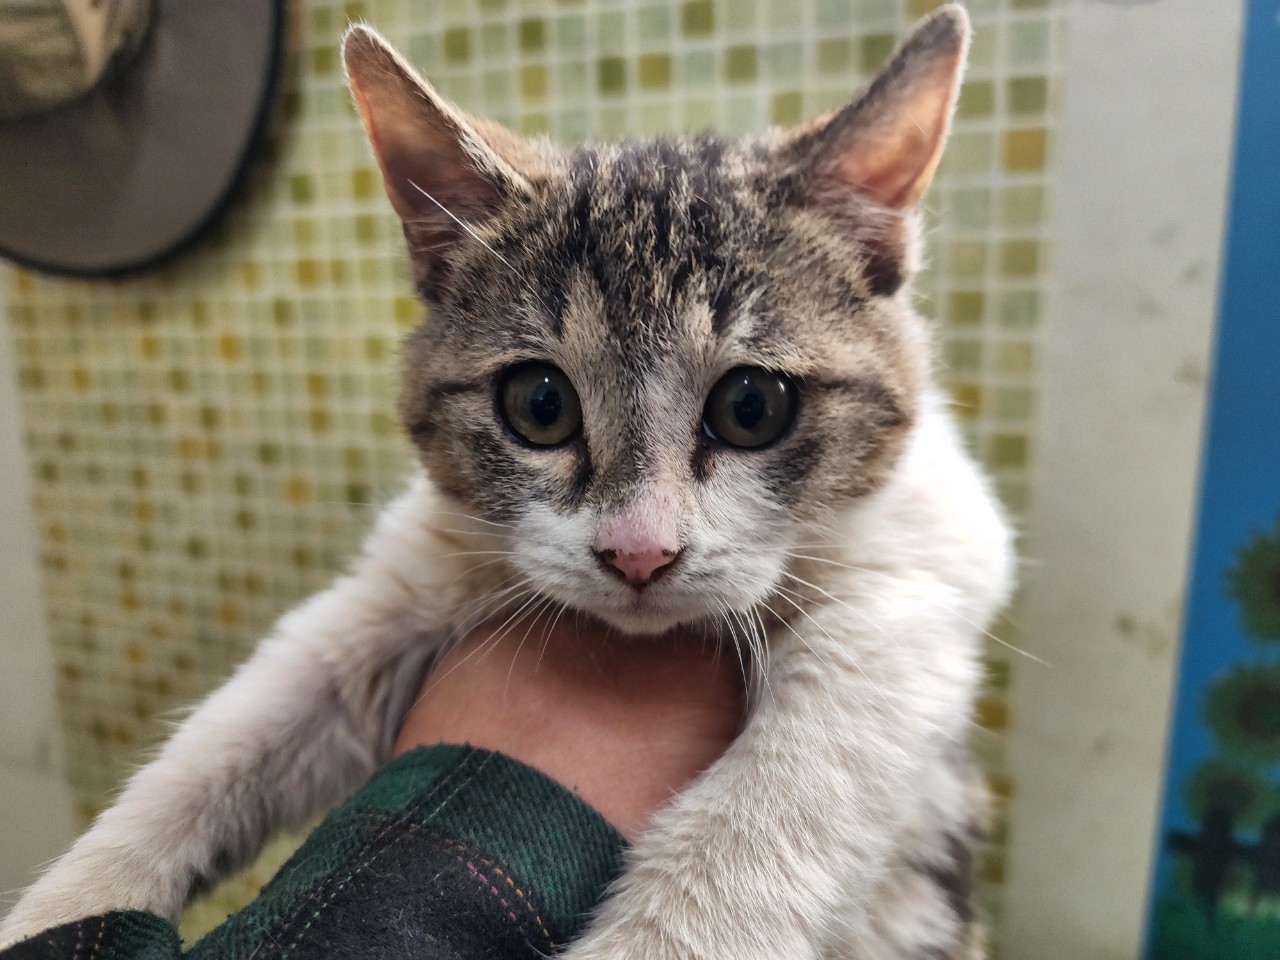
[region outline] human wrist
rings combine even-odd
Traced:
[[[498,751],[537,768],[578,795],[632,840],[658,807],[717,758],[731,742],[743,717],[744,694],[739,663],[732,653],[717,652],[698,638],[674,635],[657,638],[622,637],[599,628],[560,625],[555,631],[534,626],[531,639],[499,637],[481,630],[440,660],[424,684],[418,702],[407,718],[396,745],[397,754],[419,744],[454,742]]]

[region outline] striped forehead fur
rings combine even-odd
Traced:
[[[507,480],[568,510],[586,498],[618,498],[656,456],[680,462],[687,476],[705,478],[718,462],[698,426],[706,390],[730,367],[762,366],[798,379],[803,410],[792,435],[775,451],[755,455],[758,478],[774,501],[797,505],[807,495],[861,494],[877,487],[911,421],[927,363],[926,337],[902,290],[876,294],[864,274],[870,238],[884,236],[885,212],[845,197],[838,211],[801,203],[799,183],[772,139],[737,141],[707,136],[576,148],[531,181],[529,190],[474,226],[475,233],[446,251],[447,270],[427,276],[420,289],[430,314],[408,344],[402,412],[434,473],[448,487],[474,499]],[[575,467],[503,445],[492,399],[496,377],[513,363],[547,359],[566,371],[584,398],[586,442],[577,446]],[[656,420],[678,416],[677,430]],[[904,277],[910,264],[905,244],[902,255]]]

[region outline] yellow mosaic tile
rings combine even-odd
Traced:
[[[1010,173],[1042,170],[1045,166],[1048,137],[1048,130],[1041,128],[1011,130],[1005,133],[1002,143],[1002,156],[1004,169]]]

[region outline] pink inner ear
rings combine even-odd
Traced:
[[[467,220],[488,213],[501,197],[498,180],[512,173],[465,115],[441,97],[377,36],[358,28],[350,34],[344,51],[349,83],[392,204],[407,225],[426,221],[447,235],[455,231],[451,215]],[[515,155],[521,155],[519,138],[491,124],[482,125]]]
[[[382,171],[387,193],[396,211],[405,222],[414,222],[422,218],[441,221],[447,229],[449,222],[436,203],[443,204],[458,216],[473,216],[493,203],[496,193],[493,185],[477,172],[454,132],[443,128],[438,119],[434,123],[430,108],[417,99],[372,103],[363,94],[360,87],[353,83],[373,151]]]
[[[930,120],[935,128],[942,125],[935,116],[920,124],[911,115],[897,118],[893,131],[887,131],[883,138],[876,138],[843,155],[837,163],[836,176],[859,193],[884,207],[901,209],[918,202],[931,179],[940,155],[942,131],[934,129],[928,133]]]
[[[951,96],[947,91],[908,105],[888,124],[867,136],[858,138],[838,159],[833,173],[836,179],[863,196],[882,206],[893,209],[904,209],[917,203],[928,188],[939,162],[945,140]]]
[[[940,160],[963,72],[968,36],[968,20],[958,7],[949,7],[920,23],[862,98],[835,114],[813,134],[818,145],[817,172],[823,191],[844,188],[888,210],[903,210],[915,206],[926,192]]]

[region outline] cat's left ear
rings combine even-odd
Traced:
[[[793,201],[814,209],[847,228],[852,242],[859,247],[863,271],[872,293],[891,295],[914,270],[914,233],[910,222],[937,169],[947,136],[964,69],[970,34],[969,17],[959,4],[948,4],[918,24],[864,94],[847,106],[792,132],[780,146],[779,158],[783,162]]]
[[[960,5],[950,3],[919,23],[879,74],[864,95],[842,109],[794,133],[788,152],[809,167],[808,186],[816,201],[826,192],[835,200],[841,192],[851,193],[889,210],[906,210],[917,205],[931,182],[943,150],[963,74],[970,34],[969,17]]]
[[[438,281],[452,245],[474,241],[467,232],[502,211],[503,206],[531,193],[530,179],[544,171],[548,152],[495,124],[473,119],[434,91],[377,32],[360,24],[349,29],[343,41],[343,58],[349,83],[390,200],[402,220],[419,280]]]

